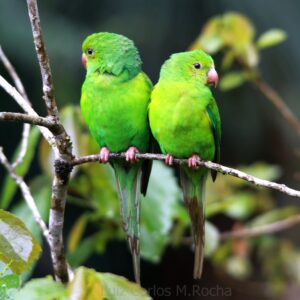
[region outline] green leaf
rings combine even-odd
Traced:
[[[68,288],[69,299],[80,300],[100,300],[104,299],[104,289],[98,276],[97,272],[91,269],[81,267],[75,271],[73,280],[69,283]]]
[[[68,261],[73,268],[77,267],[83,263],[95,250],[95,244],[96,236],[92,236],[86,238],[82,240],[74,251],[68,253],[67,257]]]
[[[208,221],[205,221],[205,255],[209,257],[210,256],[215,252],[219,245],[220,240],[220,236],[219,231],[216,227],[215,225]]]
[[[256,48],[251,44],[242,51],[240,52],[240,56],[241,58],[247,66],[253,69],[254,68],[258,65],[259,61],[259,54]],[[245,78],[247,79],[246,75]]]
[[[104,289],[105,293],[105,297],[110,300],[120,300],[118,299],[127,300],[151,300],[151,297],[147,293],[147,291],[137,284],[129,281],[126,278],[112,274],[108,273],[97,273],[100,279]]]
[[[19,288],[21,284],[21,281],[19,276],[15,274],[11,274],[0,278],[0,300],[11,300],[15,299],[14,297]]]
[[[256,45],[259,49],[262,49],[274,46],[283,42],[287,39],[287,35],[285,31],[280,29],[270,29],[262,34],[258,39]]]
[[[30,188],[37,207],[43,220],[47,223],[51,204],[51,181],[45,176],[39,176],[30,183]],[[36,223],[32,213],[28,207],[24,199],[22,199],[12,208],[11,212],[23,221],[26,226],[38,242],[41,243],[42,241],[42,236],[40,228]]]
[[[225,52],[222,60],[222,64],[221,65],[223,70],[228,70],[232,65],[234,61],[235,57],[235,53],[236,52],[228,50],[230,51]]]
[[[154,162],[147,195],[142,201],[141,222],[141,255],[145,258],[153,262],[157,262],[160,260],[162,253],[170,238],[169,233],[172,227],[177,202],[181,195],[176,179],[171,169],[166,167],[160,162]]]
[[[22,221],[12,214],[6,211],[0,210],[0,258],[4,263],[9,264],[9,267],[13,272],[18,274],[24,272],[38,257],[41,251],[41,249],[39,245],[25,225]]]
[[[80,216],[74,224],[69,234],[68,239],[68,249],[70,252],[74,251],[77,247],[80,241],[81,240],[87,224],[87,215],[84,214]]]
[[[292,206],[287,206],[287,207],[275,209],[272,210],[260,215],[248,222],[247,226],[254,227],[263,225],[278,221],[289,217],[294,215],[298,213],[298,209],[296,207]]]
[[[51,276],[41,279],[34,279],[27,283],[16,295],[15,300],[67,300],[67,292],[63,284],[54,281]]]
[[[253,176],[263,179],[271,181],[273,181],[279,178],[282,172],[280,167],[276,165],[271,165],[267,164],[264,162],[257,162],[248,166],[240,166],[239,169],[244,172],[251,174]]]
[[[201,49],[211,54],[214,54],[220,50],[223,46],[223,42],[222,37],[220,33],[220,30],[222,26],[221,21],[222,23],[221,18],[218,16],[209,20],[204,27],[200,35],[190,48],[193,50],[196,49]]]
[[[214,54],[222,49],[226,51],[230,51],[234,50],[234,54],[238,55],[245,50],[248,46],[252,44],[255,31],[253,26],[249,19],[243,15],[239,13],[233,12],[229,12],[229,13],[211,18],[204,26],[202,31],[200,35],[190,48],[195,49],[202,49],[210,54]]]
[[[80,267],[75,272],[73,280],[69,283],[67,288],[68,292],[69,299],[80,300],[120,300],[118,299],[127,300],[125,299],[132,300],[136,299],[139,300],[147,300],[151,299],[145,290],[137,284],[129,281],[123,277],[108,273],[97,273],[95,270],[84,267]]]
[[[225,75],[223,75],[220,81],[220,89],[223,91],[227,91],[238,87],[242,85],[246,80],[246,78],[243,72],[237,71],[232,71],[234,72],[230,72]]]
[[[226,199],[227,204],[225,210],[224,209],[225,214],[229,216],[234,219],[242,220],[252,215],[255,210],[256,206],[255,198],[251,193],[243,192],[238,192],[228,197],[230,198]]]
[[[47,223],[49,215],[51,200],[50,202],[51,192],[51,180],[46,176],[42,175],[34,179],[30,184],[30,188],[34,199],[41,216],[43,220]],[[41,231],[39,225],[38,227],[32,213],[28,207],[24,199],[22,199],[11,209],[12,213],[21,219],[37,241],[40,245],[43,240]],[[36,263],[33,263],[29,269],[21,275],[22,281],[26,281],[31,275]]]
[[[16,173],[21,176],[24,176],[27,172],[30,166],[35,153],[36,147],[39,139],[40,133],[38,127],[33,127],[30,131],[28,142],[28,147],[27,152],[22,163],[16,167]],[[3,185],[1,189],[0,200],[0,208],[6,209],[12,200],[13,196],[14,196],[17,189],[17,186],[14,180],[7,175],[4,180]],[[19,145],[13,156],[13,162],[17,157],[20,150],[20,145]]]
[[[223,15],[222,20],[222,27],[221,32],[223,40],[225,45],[236,50],[237,52],[242,50],[252,44],[255,32],[255,28],[249,19],[244,15],[237,12],[228,12]]]
[[[227,272],[232,276],[240,280],[248,278],[250,276],[252,269],[251,263],[247,257],[239,256],[231,256],[226,262],[225,267]]]

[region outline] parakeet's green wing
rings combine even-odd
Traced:
[[[210,103],[208,105],[206,110],[210,121],[212,130],[213,132],[215,143],[215,154],[214,161],[218,163],[220,162],[220,153],[221,133],[221,123],[218,108],[214,98],[212,98]],[[211,174],[214,182],[217,176],[217,172],[213,170],[212,169]]]
[[[83,115],[93,136],[99,145],[106,153],[113,152],[123,152],[133,148],[143,153],[149,151],[149,126],[147,118],[147,109],[152,88],[152,84],[147,75],[142,72],[142,62],[133,41],[121,35],[107,32],[100,32],[88,36],[83,43],[82,48],[83,52],[82,60],[87,69],[86,79],[82,87],[81,106]],[[126,235],[133,258],[134,270],[136,282],[140,282],[139,234],[140,210],[140,191],[145,195],[151,169],[151,162],[138,161],[134,163],[112,159],[111,163],[115,172],[121,206],[122,225]],[[107,158],[101,158],[101,162],[108,162]]]

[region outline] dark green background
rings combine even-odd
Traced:
[[[154,83],[157,81],[161,64],[174,52],[184,51],[199,33],[202,26],[210,17],[229,11],[238,11],[249,17],[256,26],[258,34],[270,28],[281,28],[287,31],[288,39],[284,44],[264,51],[261,64],[262,72],[268,83],[277,89],[296,116],[300,116],[300,40],[299,36],[300,20],[299,16],[300,2],[295,0],[286,1],[274,0],[245,0],[241,1],[211,0],[204,1],[198,0],[85,0],[61,1],[57,0],[47,1],[39,1],[39,6],[43,30],[54,78],[56,98],[59,108],[71,103],[79,104],[81,86],[84,76],[84,70],[81,65],[81,41],[90,33],[100,31],[110,31],[123,34],[134,40],[144,62],[143,67]],[[300,185],[297,179],[299,139],[269,102],[248,84],[240,88],[226,93],[214,90],[220,110],[223,127],[222,155],[221,162],[226,165],[246,164],[261,160],[282,166],[284,171],[281,180],[296,188]],[[34,107],[40,113],[44,115],[45,109],[41,98],[42,94],[40,75],[32,39],[25,1],[15,0],[0,0],[0,43],[20,74]],[[152,288],[154,284],[165,287],[172,286],[178,282],[189,282],[192,259],[191,251],[187,250],[168,250],[161,265],[157,267],[143,263],[145,287]],[[107,257],[94,257],[88,264],[102,271],[109,271],[131,276],[129,255],[125,263],[118,256],[124,258],[125,245],[110,245]],[[0,123],[0,145],[4,146],[5,152],[9,157],[19,140],[21,126],[14,124]],[[10,97],[0,90],[0,111],[19,111],[18,107]],[[206,265],[204,285],[218,283],[213,281],[210,267]],[[295,202],[289,198],[276,194],[280,203]],[[40,272],[48,272],[50,265],[44,260],[45,265],[38,268]],[[39,171],[36,161],[28,177]],[[0,166],[0,181],[3,177],[4,171]],[[1,65],[0,70],[1,74],[7,75]]]

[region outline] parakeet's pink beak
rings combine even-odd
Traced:
[[[210,85],[214,85],[214,87],[216,87],[218,83],[219,79],[218,74],[215,69],[213,66],[212,69],[211,67],[207,74],[207,84]]]
[[[86,60],[86,56],[83,52],[81,59],[83,65],[86,69],[86,64],[87,58]]]

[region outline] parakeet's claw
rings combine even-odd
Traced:
[[[198,163],[201,160],[199,155],[192,155],[192,156],[188,158],[188,166],[193,169],[196,170],[199,168]]]
[[[106,147],[102,147],[100,151],[100,160],[99,158],[100,163],[107,163],[109,159],[109,155],[110,153],[109,149]]]
[[[129,147],[127,151],[126,152],[126,161],[132,163],[133,163],[137,162],[136,155],[138,153],[139,153],[138,149],[135,147]]]
[[[167,154],[165,160],[165,164],[169,166],[172,166],[173,164],[174,158],[171,154]]]

